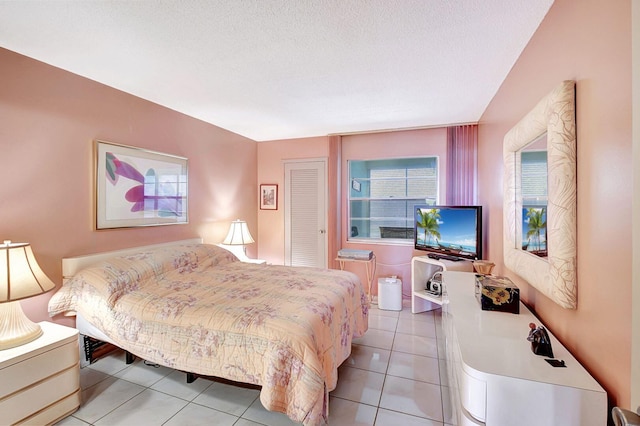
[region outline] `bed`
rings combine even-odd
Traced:
[[[328,394],[337,385],[337,367],[350,355],[352,339],[363,335],[367,330],[368,305],[367,296],[358,278],[349,272],[327,269],[261,265],[241,262],[230,252],[220,247],[190,240],[67,259],[63,260],[64,284],[49,302],[49,315],[78,315],[77,327],[81,333],[113,344],[145,360],[182,371],[261,386],[260,399],[266,409],[284,413],[293,420],[308,425],[327,424]]]

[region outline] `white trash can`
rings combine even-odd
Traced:
[[[393,276],[389,278],[378,278],[378,308],[384,310],[402,311],[402,281]]]

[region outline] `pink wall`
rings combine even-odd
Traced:
[[[606,389],[613,402],[627,408],[630,402],[631,303],[631,191],[632,173],[631,150],[631,2],[626,0],[612,2],[594,1],[556,0],[553,6],[481,118],[479,125],[479,196],[488,213],[488,257],[497,264],[495,273],[503,273],[515,279],[520,287],[524,300]],[[542,97],[563,80],[576,80],[578,198],[578,309],[563,310],[502,265],[502,144],[504,136]]]
[[[257,231],[257,151],[255,142],[214,126],[78,76],[0,48],[0,176],[2,183],[0,187],[0,239],[31,243],[37,259],[46,274],[57,284],[61,284],[61,259],[65,257],[127,247],[201,236],[208,242],[216,243],[222,241],[232,220],[241,217],[247,221],[252,232]],[[189,224],[147,228],[93,231],[93,155],[92,146],[94,138],[187,157],[189,161]],[[52,292],[21,302],[25,311],[33,321],[48,320],[47,304]],[[250,255],[255,248],[249,247]]]
[[[292,160],[318,158],[327,159],[329,155],[329,137],[317,137],[311,138],[280,140],[259,143],[257,148],[258,162],[258,170],[257,174],[258,184],[278,184],[278,210],[258,210],[258,238],[260,243],[257,257],[273,264],[284,264],[285,255],[284,228],[284,160]]]

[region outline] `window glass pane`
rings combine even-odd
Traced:
[[[359,161],[349,161],[349,167],[351,186],[349,194],[350,238],[369,238],[373,239],[388,238],[407,240],[413,240],[413,214],[415,205],[428,203],[436,204],[437,196],[437,157],[394,159]]]

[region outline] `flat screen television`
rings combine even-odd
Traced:
[[[416,250],[427,251],[429,257],[438,259],[442,258],[450,260],[471,260],[482,259],[482,206],[449,206],[415,205],[414,234],[414,245]]]

